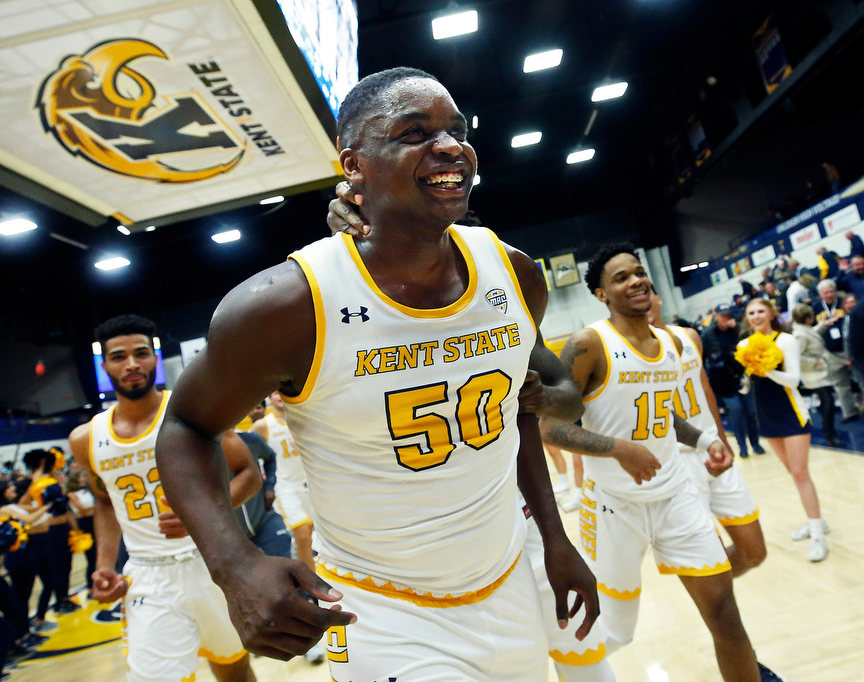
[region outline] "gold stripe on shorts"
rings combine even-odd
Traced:
[[[419,594],[409,589],[398,589],[389,581],[380,586],[375,584],[372,578],[368,577],[358,581],[351,573],[341,575],[329,570],[322,564],[317,565],[317,573],[324,579],[330,581],[348,585],[391,598],[406,600],[423,607],[446,608],[471,604],[479,602],[485,599],[498,589],[512,572],[521,557],[521,552],[512,565],[496,581],[478,590],[455,596],[449,595],[442,597],[437,597],[428,593]]]

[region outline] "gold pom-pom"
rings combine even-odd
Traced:
[[[73,553],[81,553],[89,549],[93,544],[93,539],[92,534],[72,529],[69,533],[69,539],[68,541],[70,549]]]
[[[770,336],[756,332],[749,337],[746,344],[737,348],[734,357],[745,369],[745,373],[749,375],[765,376],[767,372],[777,367],[783,360],[783,353]]]

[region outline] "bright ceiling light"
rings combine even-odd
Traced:
[[[575,151],[569,154],[566,160],[567,164],[574,164],[589,161],[595,156],[595,149],[590,148]]]
[[[112,256],[99,261],[94,264],[97,269],[108,271],[130,266],[130,261],[124,257],[120,256]]]
[[[699,265],[695,264],[690,264],[692,265],[688,265],[680,267],[680,272],[685,272],[697,269]]]
[[[481,180],[481,176],[479,174],[475,174],[472,184],[472,186],[476,186],[480,184]]]
[[[478,31],[478,13],[474,10],[439,17],[432,20],[433,39],[439,40]]]
[[[708,261],[703,261],[698,263],[698,267],[700,268],[704,268],[708,267],[709,263]]]
[[[628,86],[628,82],[619,82],[595,88],[591,98],[592,102],[598,102],[617,98],[623,96]]]
[[[156,226],[154,225],[149,225],[151,226],[147,226],[144,231],[147,232],[152,232],[156,230]]]
[[[37,225],[33,222],[22,218],[17,218],[1,222],[0,223],[0,235],[9,236],[36,229]]]
[[[475,116],[472,116],[472,129],[478,129],[479,119],[477,115],[473,115]]]
[[[259,205],[266,205],[280,203],[284,201],[284,197],[280,195],[274,196],[263,199],[259,201]]]
[[[211,239],[216,243],[221,244],[236,241],[240,239],[241,235],[240,231],[236,229],[232,229],[211,235]]]
[[[516,148],[533,145],[539,143],[542,138],[542,133],[539,131],[535,131],[514,136],[511,141],[511,147]]]
[[[563,54],[563,49],[555,49],[547,51],[529,55],[524,59],[523,70],[524,73],[529,73],[556,67],[560,64]]]
[[[130,236],[131,232],[127,227],[121,224],[116,226],[117,231],[126,236]]]

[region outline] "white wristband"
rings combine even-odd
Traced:
[[[697,449],[701,449],[707,451],[711,444],[718,440],[716,436],[712,433],[705,431],[704,430],[699,437],[696,445]]]

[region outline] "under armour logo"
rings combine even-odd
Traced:
[[[607,511],[612,514],[614,514],[614,510],[610,508],[605,505],[601,505],[602,507],[602,512],[607,512]]]
[[[144,597],[138,597],[134,599],[133,598],[131,605],[133,607],[143,606],[144,602]]]
[[[349,312],[348,307],[343,307],[340,311],[343,315],[342,319],[341,321],[346,324],[350,323],[352,317],[360,317],[362,322],[367,322],[370,318],[366,313],[368,312],[368,308],[364,306],[360,306],[359,312]]]
[[[106,447],[110,444],[109,440],[105,439],[107,440],[99,440],[98,445],[98,447]]]
[[[620,352],[616,351],[615,353],[614,351],[614,357],[617,359],[621,358],[625,358],[626,360],[626,352],[622,351]]]

